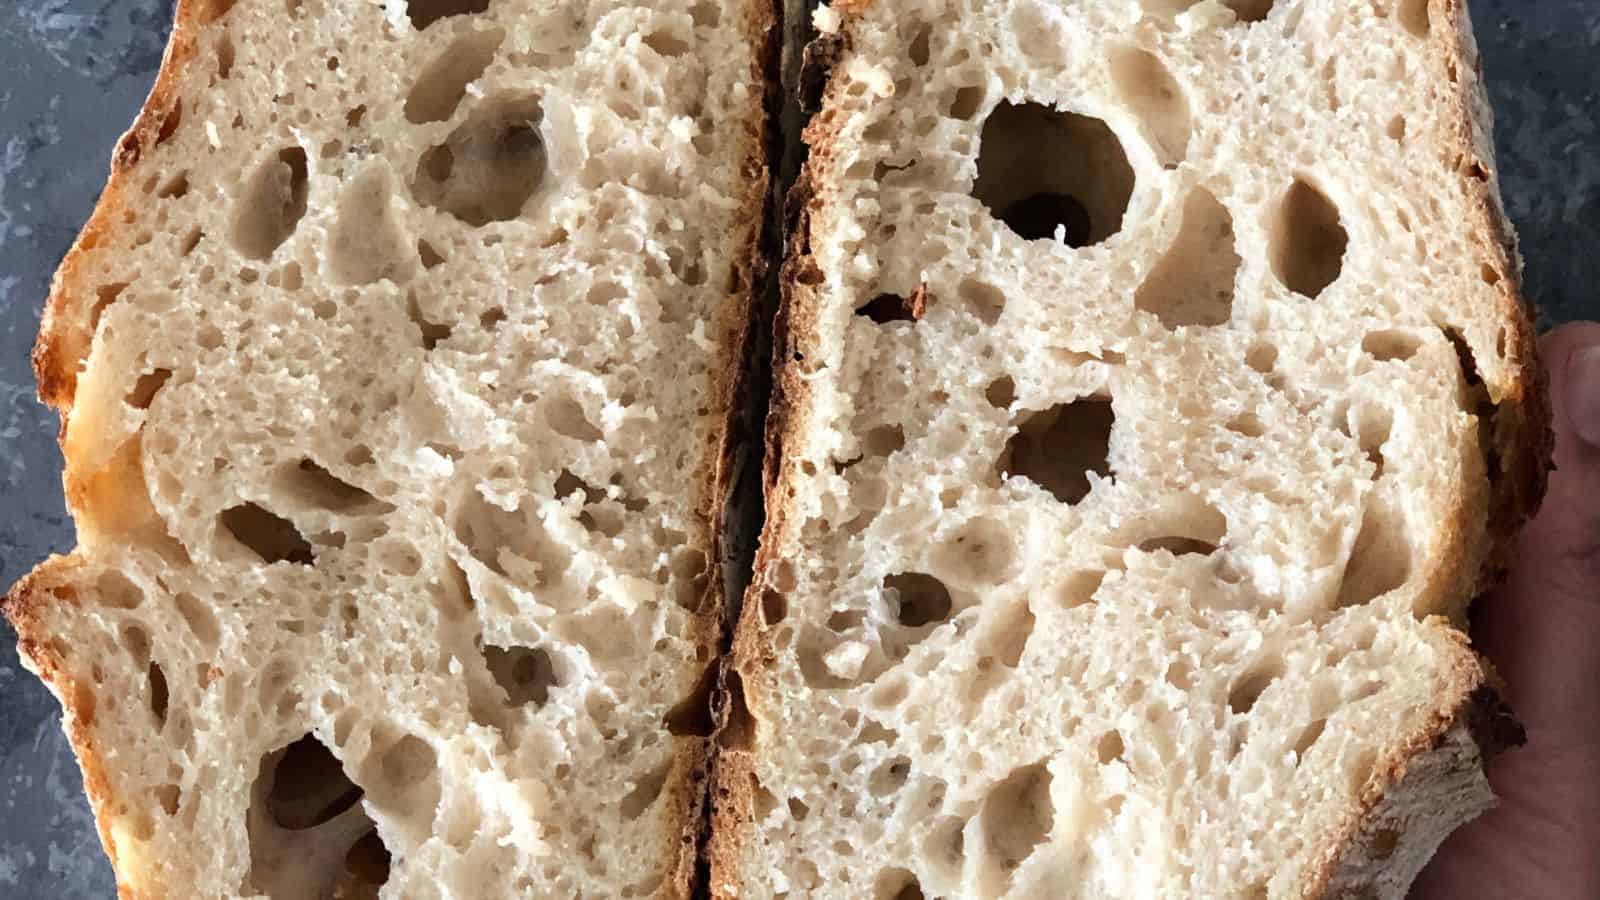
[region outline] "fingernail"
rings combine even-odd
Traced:
[[[1565,382],[1565,398],[1568,417],[1577,436],[1592,448],[1600,448],[1600,344],[1576,350],[1569,360]]]

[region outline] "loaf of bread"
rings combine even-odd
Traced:
[[[80,546],[47,562],[11,592],[6,606],[26,659],[57,694],[123,897],[431,898],[687,896],[702,833],[713,664],[721,631],[721,522],[740,364],[759,267],[758,236],[766,194],[766,81],[773,15],[763,3],[466,0],[180,0],[174,36],[148,107],[117,147],[110,185],[55,281],[35,359],[43,397],[62,412],[66,488]]]
[[[734,645],[709,851],[714,896],[729,898],[1400,897],[1445,834],[1492,803],[1481,762],[1518,733],[1496,699],[1495,678],[1464,637],[1466,602],[1493,580],[1542,489],[1549,440],[1530,324],[1519,302],[1519,262],[1499,201],[1477,56],[1462,0],[995,0],[875,0],[819,9],[812,65],[832,64],[792,205],[768,442],[767,521]]]

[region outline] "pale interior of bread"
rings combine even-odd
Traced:
[[[723,380],[748,289],[750,152],[759,135],[761,89],[746,6],[706,2],[572,4],[523,0],[253,0],[195,33],[198,50],[175,84],[180,105],[124,187],[122,217],[79,257],[79,277],[97,294],[95,333],[64,439],[82,547],[39,577],[51,600],[31,611],[75,723],[124,886],[140,896],[394,897],[645,896],[667,889],[690,798],[681,743],[704,739],[705,671],[717,640],[708,603],[712,447],[728,414]]]
[[[1380,762],[1428,724],[1462,661],[1457,624],[1485,551],[1486,462],[1476,412],[1515,377],[1496,285],[1507,275],[1468,226],[1481,213],[1460,170],[1459,80],[1476,76],[1441,50],[1459,40],[1420,2],[929,2],[822,9],[818,25],[848,37],[822,112],[811,126],[809,253],[790,298],[789,415],[757,592],[747,602],[738,661],[754,726],[749,816],[721,882],[736,897],[1293,897],[1306,890],[1325,845],[1355,816]],[[1489,795],[1479,774],[1448,800],[1453,823],[1481,811]],[[1407,854],[1412,874],[1427,856],[1395,833],[1377,855]]]

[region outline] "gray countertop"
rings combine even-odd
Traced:
[[[112,143],[134,116],[159,63],[171,16],[171,0],[5,0],[0,11],[0,590],[46,555],[70,548],[74,534],[61,500],[55,416],[37,404],[27,361],[51,273],[87,215],[104,180]],[[1600,318],[1600,138],[1595,117],[1600,84],[1600,4],[1592,0],[1471,0],[1498,122],[1497,133],[1503,186],[1527,261],[1526,291],[1540,309],[1542,327],[1577,318]],[[0,898],[114,898],[114,883],[80,791],[79,774],[59,727],[58,707],[39,682],[19,667],[9,627],[0,626]]]

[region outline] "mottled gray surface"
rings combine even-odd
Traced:
[[[55,417],[35,403],[27,358],[51,272],[85,218],[101,185],[114,139],[131,120],[159,62],[172,0],[2,0],[0,12],[0,587],[9,584],[45,555],[71,546],[72,528],[62,509]],[[1600,140],[1595,119],[1600,80],[1600,4],[1592,0],[1472,0],[1497,114],[1501,169],[1510,211],[1523,237],[1529,296],[1540,306],[1543,324],[1600,315]],[[0,624],[0,898],[111,898],[114,882],[99,850],[90,815],[79,793],[79,776],[58,726],[57,707],[42,686],[18,666],[10,630]]]

